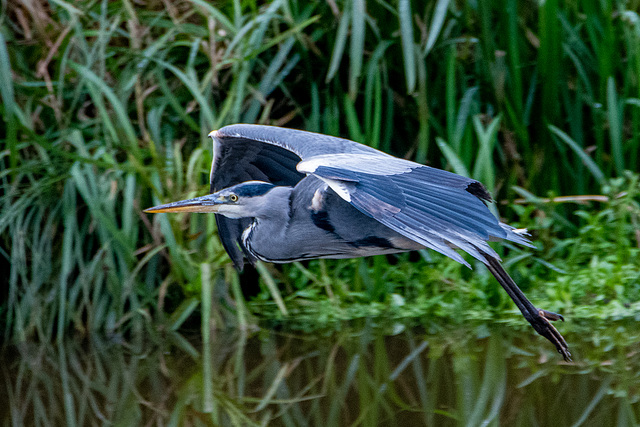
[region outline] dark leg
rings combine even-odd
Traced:
[[[563,357],[565,361],[571,361],[571,356],[567,343],[550,321],[561,320],[565,321],[561,315],[534,307],[517,285],[504,269],[498,260],[486,254],[483,254],[487,262],[487,267],[517,306],[520,310],[525,318],[533,327],[538,333],[553,343],[558,351]]]

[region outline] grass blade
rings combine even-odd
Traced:
[[[472,173],[472,178],[481,181],[491,193],[495,187],[495,164],[493,161],[493,153],[497,138],[497,134],[500,127],[501,116],[496,117],[485,129],[482,124],[480,116],[476,115],[473,119],[474,128],[480,145]]]
[[[604,185],[606,180],[604,174],[597,165],[581,147],[563,131],[553,125],[549,125],[548,127],[552,133],[556,136],[563,142],[569,146],[580,159],[600,185]]]
[[[203,358],[202,356],[203,368],[202,376],[203,380],[203,412],[208,413],[212,413],[214,409],[213,384],[213,368],[212,366],[213,360],[211,356],[211,331],[214,326],[211,319],[212,307],[212,286],[211,266],[207,262],[200,264],[201,291],[202,305],[201,331],[203,343]]]
[[[398,11],[398,16],[400,28],[401,40],[403,56],[405,76],[407,89],[407,93],[413,93],[416,85],[416,71],[414,47],[414,42],[412,16],[410,0],[399,0]]]
[[[208,12],[212,16],[219,22],[229,31],[235,33],[236,29],[232,22],[228,18],[225,14],[215,7],[209,2],[202,0],[187,0],[190,2],[197,5]]]
[[[426,57],[432,49],[442,29],[444,23],[448,8],[450,0],[438,0],[435,9],[431,22],[428,33],[428,37],[423,52],[423,56]]]
[[[336,74],[338,70],[343,56],[344,50],[348,36],[349,24],[351,20],[351,11],[349,7],[350,2],[347,2],[341,16],[339,26],[337,31],[326,78],[324,82],[328,82],[332,80]]]
[[[19,109],[15,101],[13,87],[13,79],[10,61],[5,39],[0,31],[0,97],[2,100],[4,119],[7,124],[6,135],[6,142],[10,152],[9,166],[14,169],[18,163],[18,150],[16,113]]]
[[[615,82],[612,76],[607,79],[607,113],[609,124],[609,132],[613,158],[616,170],[619,176],[622,176],[625,166],[623,147],[622,122],[622,107],[618,100]]]
[[[351,25],[350,52],[349,85],[349,92],[352,99],[355,99],[358,89],[360,76],[362,71],[363,58],[364,54],[365,32],[365,19],[366,15],[365,4],[365,0],[352,0],[353,6],[353,10],[351,16]]]
[[[470,177],[469,171],[468,170],[460,158],[452,148],[445,140],[440,137],[436,137],[436,142],[442,153],[451,167],[455,173],[463,176]]]
[[[276,283],[271,274],[262,262],[257,262],[256,267],[261,277],[264,281],[273,299],[283,316],[288,316],[288,312]]]

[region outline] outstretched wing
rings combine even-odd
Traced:
[[[279,185],[294,186],[306,175],[296,170],[296,165],[306,158],[337,153],[378,153],[374,149],[348,140],[304,131],[268,126],[239,124],[225,127],[210,134],[213,140],[213,159],[210,178],[210,189],[212,193],[240,183],[252,180],[260,180]],[[232,219],[220,215],[216,215],[219,236],[225,249],[237,268],[242,269],[244,264],[241,240],[242,233],[250,223],[251,219]],[[250,259],[250,254],[244,254]]]
[[[318,156],[299,163],[297,167],[299,171],[316,176],[326,182],[334,191],[360,211],[406,237],[468,266],[467,262],[452,247],[460,248],[482,262],[487,263],[486,255],[499,258],[486,241],[492,239],[505,239],[531,246],[525,238],[511,227],[501,223],[494,217],[483,201],[490,201],[490,196],[479,182],[448,172],[376,152],[372,154]]]
[[[341,197],[362,212],[410,239],[468,265],[452,246],[462,249],[486,264],[484,253],[497,258],[487,241],[493,238],[504,239],[531,246],[525,238],[507,225],[500,223],[483,203],[491,198],[480,182],[451,173],[393,157],[370,147],[345,139],[304,131],[268,126],[239,124],[225,127],[210,134],[214,145],[214,156],[211,172],[211,193],[250,180],[262,180],[278,185],[294,186],[308,173],[325,181]],[[232,219],[216,215],[220,239],[237,268],[243,268],[243,255],[240,242],[243,230],[249,225],[249,219]]]

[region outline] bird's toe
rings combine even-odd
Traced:
[[[555,321],[559,320],[564,321],[564,317],[560,314],[541,309],[538,309],[539,315],[544,318],[551,321]]]
[[[540,309],[538,309],[537,321],[531,323],[538,333],[554,344],[557,350],[563,357],[565,361],[571,361],[571,354],[565,340],[558,330],[553,325],[551,321],[561,320],[564,321],[563,316],[559,314]]]

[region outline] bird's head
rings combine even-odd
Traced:
[[[248,181],[219,191],[215,193],[208,195],[191,199],[179,201],[145,209],[144,212],[151,213],[169,213],[182,212],[217,213],[232,218],[256,217],[268,207],[269,201],[267,194],[276,187],[273,184],[261,181]]]

